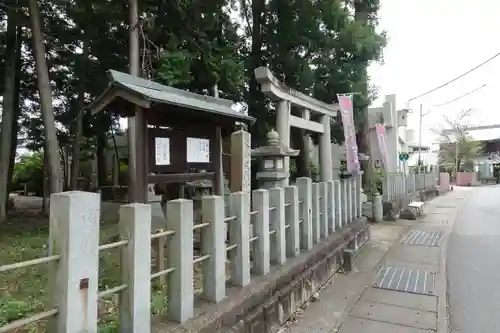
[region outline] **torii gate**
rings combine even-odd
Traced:
[[[336,118],[339,108],[338,104],[327,104],[288,87],[277,79],[267,67],[257,67],[254,72],[256,79],[261,86],[261,91],[265,94],[278,102],[277,108],[276,129],[280,136],[281,143],[286,146],[290,146],[290,127],[292,126],[320,134],[319,146],[320,164],[320,177],[321,181],[329,181],[333,180],[332,158],[330,134],[331,118]],[[293,104],[303,109],[301,117],[291,115],[291,105]],[[310,121],[310,113],[321,114],[320,122]],[[289,157],[285,157],[284,166],[285,170],[289,171]],[[287,180],[284,185],[288,185],[288,178]]]

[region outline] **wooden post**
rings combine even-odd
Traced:
[[[136,159],[135,163],[136,171],[136,185],[134,197],[136,202],[143,203],[148,203],[148,165],[147,161],[148,157],[148,151],[147,146],[148,142],[147,137],[147,122],[144,111],[140,108],[136,108],[135,115],[135,155]]]
[[[213,186],[214,190],[214,194],[222,196],[224,195],[224,178],[222,166],[222,140],[221,127],[217,126],[215,129],[215,142],[213,146],[214,148],[214,152],[212,156],[213,170],[215,174],[214,177],[214,181]]]

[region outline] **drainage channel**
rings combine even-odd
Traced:
[[[401,244],[408,245],[426,246],[435,247],[439,247],[443,240],[443,232],[439,231],[430,231],[414,230],[407,233],[401,240]]]
[[[376,288],[425,295],[434,295],[435,293],[436,273],[420,269],[414,269],[390,266],[382,266],[378,272],[372,285],[372,286]]]

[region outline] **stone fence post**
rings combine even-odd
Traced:
[[[312,212],[313,234],[313,240],[314,244],[318,244],[321,237],[327,234],[326,230],[323,230],[321,225],[319,216],[320,210],[320,190],[319,183],[313,183],[312,186],[312,206],[311,204]]]
[[[302,222],[302,228],[299,228],[301,235],[300,234],[301,242],[301,247],[307,251],[311,250],[313,246],[313,236],[312,213],[312,183],[310,178],[306,177],[302,177],[297,179],[298,193],[298,200],[302,203],[299,206],[299,218]]]
[[[221,301],[226,295],[226,246],[225,241],[226,237],[226,233],[224,217],[225,217],[224,197],[211,195],[202,197],[202,215],[203,221],[211,224],[202,230],[202,251],[203,255],[210,255],[210,258],[203,262],[203,281],[204,285],[203,296],[207,301],[217,302]]]
[[[189,319],[194,316],[193,257],[193,201],[184,199],[175,199],[167,202],[167,229],[176,231],[169,240],[168,253],[169,265],[176,269],[168,275],[168,311],[167,316],[170,320],[181,323]]]
[[[285,199],[286,205],[285,214],[286,218],[285,219],[288,226],[286,230],[286,243],[287,255],[290,257],[294,257],[300,254],[300,225],[299,210],[298,187],[296,186],[285,186]]]
[[[336,202],[335,193],[335,185],[334,181],[329,181],[326,183],[327,191],[327,201],[326,199],[327,205],[326,209],[328,214],[327,221],[327,228],[326,234],[331,234],[336,231],[335,230],[335,211],[336,207],[335,200]]]
[[[337,180],[334,180],[334,189],[335,209],[335,229],[338,229],[342,227],[342,206],[341,185],[341,181]]]
[[[250,272],[250,234],[250,195],[247,193],[241,192],[231,193],[230,200],[230,216],[236,216],[236,220],[229,222],[231,225],[229,229],[229,238],[230,244],[237,244],[237,247],[232,251],[231,258],[232,272],[231,277],[231,281],[234,285],[242,287],[248,285],[251,277]]]
[[[252,206],[253,210],[259,212],[255,215],[254,226],[254,232],[256,237],[258,237],[255,244],[255,250],[254,267],[257,274],[262,275],[267,274],[270,270],[270,233],[269,235],[270,227],[269,220],[270,212],[269,210],[270,206],[269,191],[260,189],[253,191],[252,200]]]
[[[347,208],[347,220],[349,223],[353,222],[353,204],[354,198],[353,183],[354,179],[352,178],[348,178],[347,180],[346,178],[347,186],[347,190],[348,196],[347,194],[348,199]]]
[[[341,190],[342,210],[342,224],[343,226],[347,224],[348,222],[348,190],[347,181],[348,180],[344,179],[341,182]]]
[[[274,231],[272,235],[273,239],[270,243],[271,259],[275,264],[281,265],[286,262],[286,231],[285,208],[285,196],[283,188],[274,188],[269,190],[270,196],[270,223],[271,227]]]
[[[139,332],[149,333],[151,324],[150,297],[151,299],[151,261],[143,259],[151,256],[151,206],[147,204],[131,203],[133,204],[121,205],[119,212],[119,223],[120,237],[124,240],[128,240],[127,245],[121,248],[121,265],[122,283],[127,284],[127,288],[121,292],[119,310],[120,326],[124,328],[124,332],[132,333]]]
[[[51,331],[61,333],[98,332],[98,280],[99,246],[100,204],[100,195],[95,193],[72,191],[52,194],[50,200],[49,255],[61,255],[58,264],[51,265],[55,271],[51,272],[51,290],[54,294],[54,302],[58,309],[58,315],[52,319],[49,325]]]
[[[321,199],[320,200],[320,217],[319,215],[321,228],[325,232],[324,237],[328,237],[329,235],[328,220],[328,194],[327,190],[326,182],[321,182],[319,183],[320,195]]]

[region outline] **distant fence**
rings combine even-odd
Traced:
[[[151,324],[151,280],[158,279],[167,285],[166,296],[168,300],[167,319],[181,324],[195,315],[194,265],[201,265],[203,283],[201,298],[217,303],[226,298],[226,281],[228,276],[232,285],[245,286],[251,282],[251,274],[264,275],[270,272],[271,263],[281,265],[289,258],[310,250],[320,241],[361,216],[361,176],[345,180],[313,183],[310,178],[299,178],[294,186],[264,190],[254,190],[252,194],[232,193],[229,197],[229,216],[225,215],[224,198],[220,196],[206,196],[202,198],[202,221],[194,224],[193,201],[184,199],[169,200],[166,205],[166,229],[152,234],[151,227],[151,206],[147,204],[128,204],[120,206],[119,241],[99,245],[100,217],[100,194],[76,191],[51,195],[50,218],[49,253],[47,257],[0,266],[0,273],[42,264],[50,264],[50,292],[54,302],[51,309],[0,327],[0,333],[10,332],[43,319],[49,319],[47,331],[53,333],[97,332],[98,320],[98,300],[115,294],[119,294],[118,315],[120,332],[149,333]],[[98,290],[99,252],[119,247],[121,259],[120,265],[121,283],[105,290]],[[152,241],[167,244],[157,248],[159,261],[167,257],[168,266],[157,267],[153,274],[151,261]],[[201,252],[196,254],[193,248],[193,239],[196,232],[201,233]],[[230,274],[225,271],[228,263]]]
[[[429,173],[411,174],[407,175],[396,173],[390,173],[385,175],[383,182],[383,199],[385,202],[389,202],[399,198],[405,197],[405,196],[416,193],[418,191],[430,189],[436,187],[438,183],[438,175],[434,173]]]

